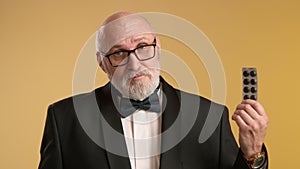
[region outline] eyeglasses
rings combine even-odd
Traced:
[[[126,65],[129,61],[129,57],[132,52],[133,52],[136,58],[140,61],[145,61],[154,58],[155,55],[156,39],[155,37],[154,40],[152,44],[147,44],[139,46],[136,48],[132,50],[121,50],[114,52],[110,54],[105,55],[109,60],[110,64],[114,67],[122,66]]]

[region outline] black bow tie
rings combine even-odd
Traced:
[[[124,117],[126,117],[130,115],[136,111],[138,109],[147,110],[153,112],[160,112],[160,104],[159,99],[157,93],[158,89],[156,89],[150,96],[141,101],[133,100],[134,99],[124,98],[122,96],[120,103],[120,114]]]

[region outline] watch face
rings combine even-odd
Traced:
[[[265,158],[264,156],[261,156],[259,157],[254,161],[253,166],[254,169],[258,169],[259,168],[264,164]]]

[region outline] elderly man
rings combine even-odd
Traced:
[[[92,92],[65,99],[49,106],[47,118],[41,149],[41,158],[39,169],[152,169],[236,169],[267,168],[268,164],[267,152],[263,143],[267,128],[268,118],[261,104],[253,100],[244,100],[238,105],[232,118],[239,127],[239,139],[240,149],[237,145],[231,131],[228,119],[228,111],[226,107],[212,102],[204,98],[175,89],[166,82],[160,75],[160,42],[148,21],[141,16],[127,12],[117,12],[106,19],[98,31],[96,39],[97,53],[97,58],[99,65],[109,78],[110,82]],[[216,129],[205,142],[199,142],[199,136],[209,113],[220,114],[221,120],[216,122]]]

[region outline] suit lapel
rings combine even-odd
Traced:
[[[116,108],[113,103],[113,99],[111,93],[111,84],[109,83],[101,89],[97,89],[96,92],[97,102],[100,108],[101,113],[103,116],[108,126],[103,127],[104,142],[106,147],[109,147],[107,152],[108,162],[111,168],[112,169],[129,169],[131,168],[129,159],[125,140],[123,135],[123,131],[121,122],[120,117]],[[164,109],[162,117],[162,140],[161,147],[162,153],[160,159],[160,169],[181,169],[180,144],[173,147],[170,147],[171,142],[174,142],[174,140],[179,138],[180,134],[180,126],[174,126],[179,129],[174,129],[179,132],[165,134],[168,129],[172,126],[178,115],[180,107],[180,100],[179,96],[175,91],[175,89],[166,83],[163,78],[160,78],[164,95],[163,101]],[[104,129],[108,127],[110,126],[114,129],[114,133],[119,133],[118,136],[112,134],[110,130]],[[117,150],[120,154],[111,153],[110,148],[113,148],[113,150]],[[106,124],[103,121],[102,124]]]
[[[100,108],[101,114],[102,114],[104,118],[102,123],[103,135],[105,145],[109,164],[111,169],[129,169],[131,168],[126,145],[125,138],[124,138],[122,126],[119,114],[115,106],[114,105],[113,99],[111,93],[111,85],[109,82],[107,85],[102,88],[102,90],[96,90],[97,101]]]

